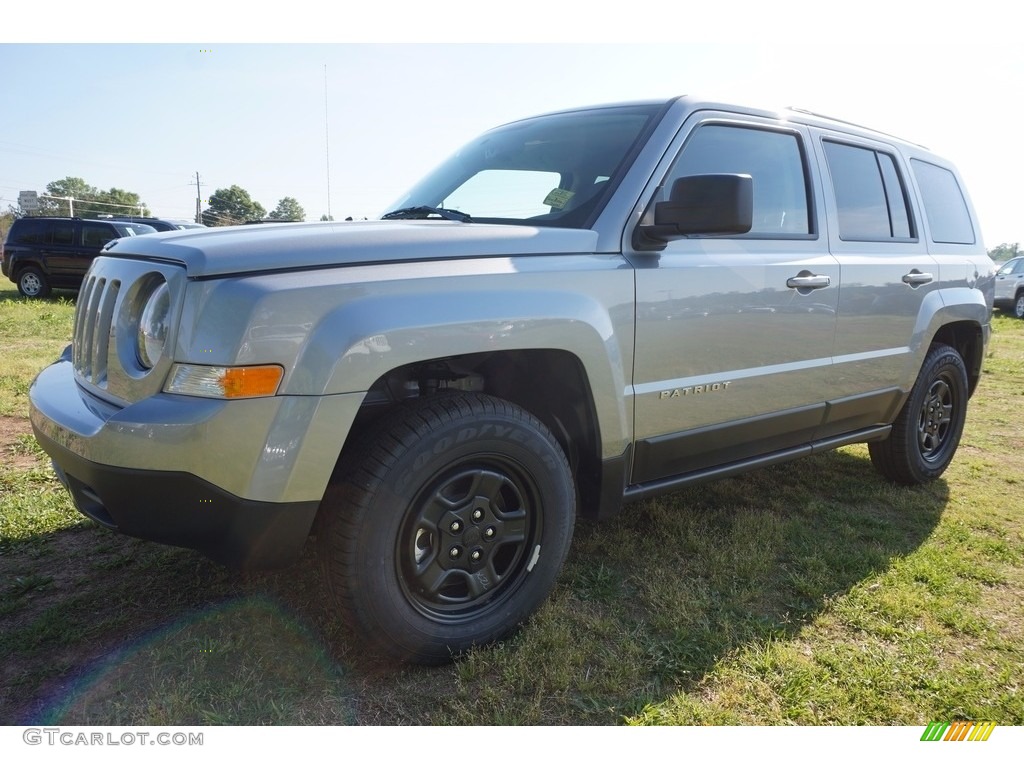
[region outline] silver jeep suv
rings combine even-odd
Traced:
[[[994,304],[1002,310],[1011,312],[1017,319],[1024,319],[1024,255],[1008,261],[999,268],[996,273]]]
[[[248,226],[165,233],[117,241],[95,260],[79,297],[72,347],[37,378],[30,392],[33,429],[84,515],[127,534],[201,550],[225,562],[251,567],[290,562],[313,532],[338,608],[374,646],[402,658],[432,663],[508,635],[546,599],[566,555],[576,516],[603,518],[628,501],[853,443],[868,442],[873,464],[889,479],[910,485],[938,478],[954,457],[989,339],[995,274],[961,180],[952,164],[917,145],[812,113],[764,111],[685,97],[566,111],[515,122],[486,133],[439,167],[376,221]]]

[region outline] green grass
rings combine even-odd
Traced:
[[[1024,389],[1024,324],[996,314],[993,344],[957,458],[942,480],[922,488],[893,487],[873,471],[862,445],[631,505],[605,524],[579,523],[568,561],[552,597],[518,635],[441,668],[392,668],[355,644],[335,617],[311,547],[297,564],[283,571],[247,576],[223,569],[197,554],[114,535],[80,517],[25,429],[9,440],[0,473],[0,724],[664,724],[917,724],[958,718],[1024,725],[1024,431],[1018,411]],[[0,292],[0,347],[17,351],[23,361],[0,380],[0,418],[25,416],[28,382],[68,342],[72,308],[69,301],[25,302]]]
[[[3,361],[0,367],[0,416],[27,416],[28,408],[27,392],[31,380],[40,369],[57,358],[70,341],[74,307],[74,294],[58,292],[46,300],[29,300],[22,297],[14,290],[0,290],[0,347],[3,351]]]

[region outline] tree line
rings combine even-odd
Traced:
[[[253,200],[246,190],[235,184],[230,187],[216,190],[208,199],[208,207],[202,211],[202,223],[208,226],[223,226],[267,219],[289,221],[305,221],[305,210],[294,197],[282,197],[275,209],[268,214],[265,208],[258,202]]]
[[[988,251],[988,255],[997,263],[1003,263],[1013,258],[1017,257],[1021,253],[1018,247],[1018,243],[1004,243]]]
[[[152,216],[152,211],[137,193],[113,187],[108,190],[102,190],[77,177],[67,177],[46,184],[46,192],[39,195],[39,209],[29,214],[39,216],[75,216],[81,218],[98,218],[111,215]],[[294,197],[283,197],[270,213],[244,189],[237,185],[215,190],[206,202],[208,206],[201,213],[202,223],[208,226],[224,226],[266,219],[289,221],[304,221],[306,216],[304,209]],[[11,219],[27,214],[13,206],[3,217]]]

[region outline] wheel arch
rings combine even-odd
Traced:
[[[493,396],[517,405],[533,415],[551,431],[569,460],[579,498],[578,510],[581,517],[594,519],[612,514],[621,502],[621,497],[603,492],[605,482],[602,455],[602,430],[594,391],[582,361],[571,352],[560,349],[522,349],[459,355],[402,365],[381,375],[370,388],[337,458],[336,471],[349,451],[358,450],[364,436],[381,418],[408,403],[454,390],[473,391]]]
[[[964,362],[967,369],[968,383],[968,396],[973,395],[980,379],[986,342],[982,326],[972,320],[963,320],[948,323],[940,327],[932,339],[932,344],[940,343],[945,344],[957,350]]]

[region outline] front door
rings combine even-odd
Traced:
[[[658,254],[631,254],[636,271],[637,311],[634,389],[636,447],[632,483],[641,483],[692,472],[807,444],[820,425],[825,409],[838,303],[840,270],[816,224],[818,192],[809,182],[807,137],[803,130],[764,119],[705,113],[693,117],[684,128],[686,140],[658,190],[669,190],[675,178],[697,174],[746,173],[753,178],[754,210],[752,232],[737,237],[693,237],[672,241]]]

